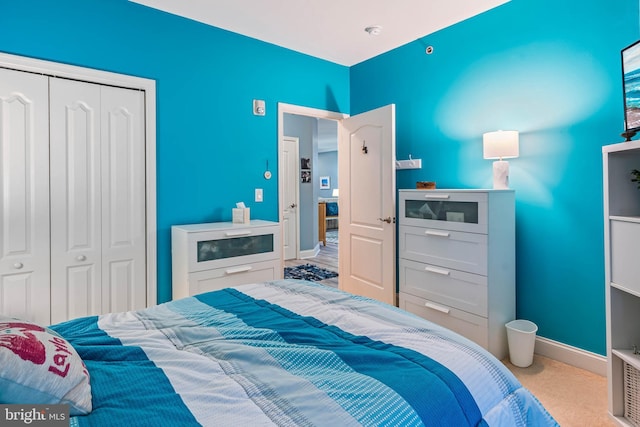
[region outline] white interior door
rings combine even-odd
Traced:
[[[45,324],[50,322],[49,195],[49,132],[47,124],[49,119],[48,80],[45,76],[0,68],[0,313]]]
[[[340,288],[346,291],[396,305],[396,282],[395,213],[396,209],[395,194],[395,105],[389,105],[342,120],[339,136],[340,214],[339,221],[339,240],[340,244],[339,261]]]
[[[284,137],[282,146],[280,164],[280,173],[284,175],[283,188],[283,210],[282,214],[283,222],[283,256],[285,260],[296,259],[298,254],[299,207],[299,160],[299,139],[294,137]]]

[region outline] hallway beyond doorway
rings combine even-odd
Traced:
[[[312,258],[285,260],[285,267],[290,267],[299,265],[310,264],[333,271],[338,272],[338,253],[337,230],[335,230],[337,235],[329,241],[329,233],[327,233],[327,245],[325,246],[320,245],[320,250],[318,255]],[[338,277],[333,277],[335,278],[326,279],[319,282],[318,283],[324,284],[338,289]]]

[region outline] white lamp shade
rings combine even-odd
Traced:
[[[519,156],[519,131],[496,131],[483,134],[483,157],[486,159],[497,159],[514,158]]]
[[[333,189],[332,193],[332,197],[339,197],[339,190],[340,189],[336,188],[334,189]]]

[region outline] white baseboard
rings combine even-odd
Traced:
[[[300,259],[304,259],[316,257],[319,253],[320,252],[320,248],[319,243],[312,249],[308,250],[300,251]]]
[[[602,376],[607,376],[607,361],[606,357],[601,355],[584,350],[542,337],[536,337],[535,349],[534,352],[539,355],[550,358],[575,367],[589,371]]]

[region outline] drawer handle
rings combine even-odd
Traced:
[[[226,232],[226,234],[225,235],[230,237],[235,236],[242,236],[249,235],[253,232],[250,230],[242,230],[240,231],[234,231]]]
[[[450,198],[450,195],[446,194],[427,194],[426,196],[425,194],[425,199],[435,199],[439,200],[448,199]]]
[[[450,233],[448,232],[431,230],[427,230],[426,229],[425,234],[430,236],[445,237],[449,237],[450,235]]]
[[[434,304],[430,302],[426,302],[425,305],[425,307],[430,308],[443,313],[445,314],[449,314],[450,310],[449,308],[435,304]]]
[[[249,271],[252,269],[252,266],[248,265],[246,266],[242,266],[225,270],[225,273],[228,274],[236,274]]]
[[[449,272],[451,271],[443,269],[434,267],[431,267],[427,266],[426,268],[425,266],[425,271],[447,276],[451,273]]]

